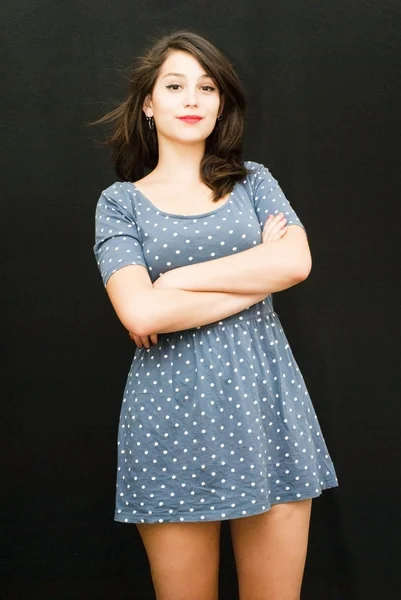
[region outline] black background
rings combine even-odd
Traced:
[[[2,424],[1,567],[1,600],[126,599],[154,599],[146,557],[135,527],[113,522],[117,426],[122,392],[134,349],[107,300],[92,253],[95,205],[102,190],[117,179],[108,152],[99,145],[106,130],[85,125],[122,101],[126,90],[125,76],[133,58],[150,45],[152,39],[177,28],[189,28],[208,38],[230,57],[244,84],[249,105],[243,158],[268,165],[307,228],[313,256],[313,271],[305,283],[275,296],[275,305],[305,378],[341,483],[314,501],[309,548],[302,600],[365,600],[397,597],[400,589],[400,438],[401,430],[399,346],[400,148],[401,4],[397,1],[362,0],[180,1],[1,0],[3,60],[1,127],[3,176],[1,186],[2,295]],[[228,527],[223,523],[220,599],[236,599],[236,580]]]

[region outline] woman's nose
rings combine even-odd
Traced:
[[[185,100],[185,105],[188,105],[197,106],[198,103],[197,94],[196,90],[193,90],[187,89]]]

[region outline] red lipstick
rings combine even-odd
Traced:
[[[202,121],[202,117],[195,115],[186,115],[182,117],[179,117],[179,119],[187,123],[189,123],[191,124],[199,122],[201,119]]]

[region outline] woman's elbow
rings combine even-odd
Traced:
[[[130,319],[129,323],[129,327],[127,327],[127,329],[137,336],[140,337],[144,337],[150,335],[150,333],[152,333],[151,329],[148,324],[144,319],[140,319],[136,318],[137,319]]]
[[[310,253],[300,261],[298,262],[297,267],[295,272],[295,276],[297,280],[297,282],[301,282],[305,280],[306,280],[310,273],[312,268],[312,261]]]
[[[152,310],[149,302],[135,302],[134,300],[128,310],[123,311],[124,314],[118,315],[125,328],[137,336],[143,337],[155,332],[152,325],[155,310]]]
[[[286,247],[288,252],[287,256],[288,260],[291,265],[291,273],[297,283],[304,281],[310,274],[312,266],[312,258],[306,234],[300,226],[290,226],[287,234],[281,241]]]
[[[155,332],[154,325],[153,321],[155,320],[151,318],[150,310],[149,312],[144,306],[141,310],[134,310],[131,315],[127,319],[125,324],[127,328],[131,332],[140,337],[144,337],[149,335]]]
[[[131,332],[140,337],[148,336],[159,331],[161,327],[165,324],[167,315],[166,315],[162,305],[149,299],[149,301],[141,303],[132,309],[129,321],[132,328]]]

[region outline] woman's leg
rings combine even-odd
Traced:
[[[149,560],[152,578],[157,600],[217,600],[218,593],[220,535],[220,521],[211,522],[143,524],[137,524],[138,529]]]
[[[312,499],[274,505],[269,511],[259,515],[232,520],[230,524],[234,553],[238,577],[240,596],[240,600],[299,600],[307,550]]]

